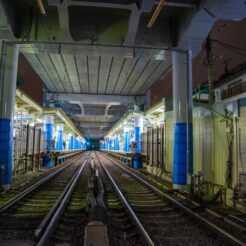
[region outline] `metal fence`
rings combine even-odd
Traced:
[[[142,135],[142,152],[146,157],[147,166],[148,165],[164,166],[164,127],[160,126],[162,127],[149,128],[146,133],[145,131]]]
[[[15,124],[13,129],[14,133],[13,142],[13,174],[15,175],[19,173],[25,173],[33,170],[40,167],[41,158],[40,156],[44,149],[44,134],[43,130],[39,127],[31,126],[29,125]]]

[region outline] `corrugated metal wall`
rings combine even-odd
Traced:
[[[208,113],[204,117],[204,109],[199,107],[193,109],[193,157],[194,173],[202,172],[203,176],[203,180],[221,186],[225,185],[225,178],[227,166],[228,150],[228,144],[226,128],[226,124],[222,117],[211,113],[205,109]],[[173,160],[173,116],[172,112],[167,112],[165,116],[165,133],[166,137],[165,142],[165,154],[164,158],[165,162],[165,170],[168,172],[172,172]],[[155,157],[152,159],[150,156],[150,163],[155,165]],[[144,152],[146,152],[146,148],[144,148]],[[145,142],[147,137],[144,137]],[[148,140],[151,141],[151,138]],[[154,147],[155,149],[155,142]]]
[[[240,109],[240,116],[238,122],[238,139],[239,141],[238,156],[239,167],[238,172],[241,173],[246,173],[246,106],[241,106]]]
[[[166,161],[165,166],[167,171],[172,172],[173,156],[173,116],[172,112],[167,112],[165,118],[166,116],[166,139],[165,143],[166,149],[166,154],[165,159]]]

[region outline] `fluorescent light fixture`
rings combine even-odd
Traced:
[[[46,15],[46,13],[44,5],[42,0],[37,0],[37,3],[40,10],[41,14]]]
[[[164,60],[165,58],[165,54],[164,50],[162,50],[156,55],[155,56],[155,60]]]

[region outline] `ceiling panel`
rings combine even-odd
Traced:
[[[50,54],[50,58],[53,64],[54,68],[55,69],[66,92],[71,93],[73,92],[73,88],[72,88],[70,80],[68,76],[68,74],[64,65],[64,63],[60,54]]]
[[[79,81],[77,65],[75,59],[74,55],[66,54],[64,54],[62,55],[64,63],[65,64],[68,75],[71,82],[71,83],[74,93],[81,93],[80,83]]]
[[[98,89],[98,71],[100,68],[100,61],[99,57],[95,56],[88,56],[89,72],[89,92],[92,93],[97,93]]]
[[[101,57],[100,61],[100,65],[99,78],[98,91],[96,91],[100,94],[104,94],[105,93],[108,82],[109,75],[111,72],[111,67],[113,62],[113,58],[109,57]]]
[[[29,53],[25,53],[24,55],[28,61],[32,66],[33,68],[40,77],[45,85],[49,91],[54,92],[56,91],[56,87],[54,86],[53,81],[52,81],[47,73],[41,65],[36,55],[34,54]]]
[[[54,68],[53,63],[52,63],[50,58],[48,54],[46,53],[39,53],[38,56],[38,58],[41,64],[46,71],[49,75],[50,78],[53,82],[57,90],[57,92],[64,92],[64,88],[61,82],[56,70]]]
[[[161,63],[160,61],[153,60],[151,61],[150,61],[144,70],[140,75],[138,79],[134,84],[133,86],[129,92],[130,95],[137,95],[139,90],[146,80],[150,79],[149,78],[156,70]]]
[[[150,61],[151,60],[139,59],[138,60],[126,82],[124,87],[122,89],[120,94],[124,95],[128,95],[132,88],[143,72],[148,65]]]
[[[106,92],[106,94],[113,94],[115,86],[117,82],[125,59],[123,58],[113,58],[113,60],[109,77]]]
[[[88,72],[88,60],[87,56],[79,55],[75,55],[75,59],[77,64],[79,80],[80,81],[80,85],[82,93],[89,93],[89,89]]]
[[[156,81],[170,68],[171,64],[171,62],[169,63],[166,61],[162,61],[158,66],[154,72],[155,73],[152,73],[150,77],[146,79],[146,80],[141,88],[140,88],[138,93],[143,95],[152,84]]]
[[[130,58],[126,58],[124,62],[123,67],[121,71],[120,75],[114,90],[113,94],[120,94],[122,89],[124,86],[133,69],[136,64],[138,59],[134,58],[135,59]]]

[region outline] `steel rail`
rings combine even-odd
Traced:
[[[131,172],[123,167],[114,160],[104,154],[103,155],[103,156],[112,162],[118,167],[142,183],[162,197],[166,199],[173,204],[182,211],[196,219],[199,223],[204,225],[208,228],[213,230],[214,231],[222,237],[230,242],[231,244],[239,246],[245,246],[246,244],[240,240],[236,238],[228,232],[206,219],[191,210],[167,194],[161,191],[137,175]]]
[[[107,169],[102,163],[96,154],[97,159],[110,181],[114,188],[116,192],[126,209],[133,221],[138,228],[146,242],[149,246],[153,246],[155,245],[154,243],[143,226],[138,218],[127,201],[123,194],[110,174]]]
[[[36,183],[20,193],[15,196],[0,206],[0,214],[2,213],[15,204],[25,197],[38,188],[42,185],[44,184],[57,175],[72,164],[82,157],[75,158],[77,159],[72,160],[66,164],[62,167],[55,171],[50,174]]]
[[[38,241],[36,245],[38,246],[42,246],[46,245],[50,235],[53,230],[56,223],[60,217],[66,206],[77,184],[86,164],[88,160],[88,157],[74,175],[68,184],[65,188],[64,191],[60,197],[56,204],[51,210],[44,220],[44,223],[40,223],[43,225],[35,231],[35,235],[39,238],[37,238]]]
[[[75,178],[76,178],[76,174],[77,175],[80,168],[78,168],[73,176],[69,181],[61,194],[57,200],[48,213],[41,222],[35,231],[35,236],[38,241],[42,234],[45,230],[52,217],[56,211],[58,207],[62,201],[67,192]],[[87,159],[85,159],[83,165],[81,166],[84,166],[87,161]]]

